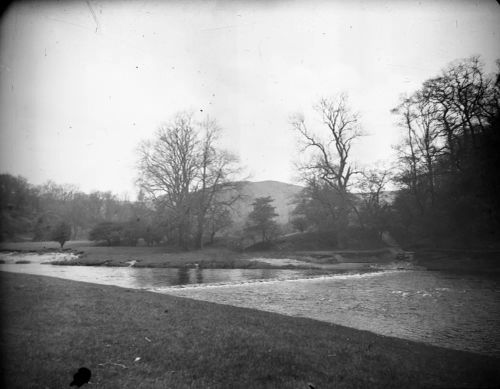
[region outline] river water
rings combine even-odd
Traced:
[[[243,307],[252,308],[294,316],[306,317],[374,332],[379,334],[414,340],[444,347],[500,356],[500,279],[493,277],[415,270],[394,270],[353,274],[335,274],[309,270],[251,269],[154,269],[127,267],[123,268],[76,266],[57,266],[41,263],[48,259],[32,255],[30,264],[15,264],[11,257],[0,266],[0,270],[58,277],[67,279],[139,289]]]
[[[329,276],[314,279],[200,288],[165,288],[165,293],[202,300],[258,309],[295,316],[306,317],[370,331],[380,334],[418,341],[449,348],[500,356],[500,282],[496,279],[473,276],[457,275],[426,271],[387,271],[387,272]]]

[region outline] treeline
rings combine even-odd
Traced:
[[[162,244],[184,248],[196,247],[199,237],[198,224],[200,200],[203,196],[197,186],[189,195],[191,211],[185,214],[186,219],[179,220],[165,202],[165,195],[161,195],[155,200],[147,199],[144,192],[140,191],[137,202],[121,199],[109,192],[96,191],[89,194],[80,191],[73,185],[59,185],[51,182],[38,186],[30,184],[25,178],[8,174],[0,174],[0,204],[1,208],[0,227],[2,241],[57,241],[63,246],[67,240],[90,240],[111,246],[121,245],[136,246],[141,239],[143,244],[152,245]],[[263,241],[268,241],[278,235],[278,225],[273,219],[277,216],[270,197],[254,199],[253,207],[243,228],[236,230],[228,230],[232,225],[230,207],[233,202],[239,199],[238,184],[226,182],[223,187],[217,189],[217,198],[212,199],[208,206],[202,231],[203,243],[214,243],[216,235],[222,232],[230,232],[232,239],[225,242],[240,249],[242,245]],[[182,236],[184,246],[180,246],[179,238]],[[183,228],[180,236],[179,228]],[[185,226],[192,226],[189,230]]]
[[[406,246],[466,246],[495,243],[499,241],[500,214],[500,136],[499,121],[500,73],[487,75],[478,56],[450,63],[439,75],[428,80],[411,96],[402,98],[400,104],[392,112],[400,118],[401,143],[396,146],[397,163],[389,169],[372,169],[361,171],[351,157],[351,148],[356,140],[364,134],[359,124],[359,117],[349,106],[345,94],[330,100],[324,99],[315,107],[324,126],[322,135],[310,129],[303,115],[294,116],[291,124],[301,139],[301,151],[308,156],[299,167],[306,188],[298,199],[292,222],[301,231],[330,232],[338,247],[347,247],[360,240],[395,240]],[[390,181],[399,189],[389,197],[385,190]]]
[[[396,179],[401,188],[394,204],[395,217],[392,230],[401,241],[429,245],[444,243],[455,245],[470,245],[498,241],[500,222],[500,130],[499,104],[500,92],[500,73],[493,75],[485,74],[483,65],[477,56],[451,63],[437,76],[424,82],[420,89],[410,96],[402,99],[400,104],[393,112],[399,116],[404,141],[397,148],[399,165]]]
[[[133,202],[119,199],[110,192],[83,193],[71,185],[60,185],[50,182],[41,186],[33,186],[21,177],[14,177],[8,174],[0,175],[1,231],[2,240],[26,239],[43,240],[54,239],[54,229],[64,223],[71,228],[71,239],[88,239],[105,242],[110,245],[136,245],[141,238],[148,244],[167,243],[184,249],[201,247],[208,242],[213,242],[217,233],[232,224],[229,208],[239,197],[238,186],[233,177],[238,171],[235,157],[217,146],[219,131],[216,121],[206,118],[198,122],[191,113],[178,113],[171,122],[161,126],[152,139],[142,142],[139,148],[139,167],[140,178],[137,183],[140,191],[138,200]]]
[[[349,105],[347,96],[343,94],[331,99],[322,99],[315,107],[322,125],[321,130],[314,129],[302,114],[292,116],[291,124],[300,141],[298,170],[305,188],[296,199],[290,225],[298,232],[318,233],[338,248],[400,243],[405,246],[467,246],[497,243],[499,239],[500,215],[500,103],[500,72],[488,76],[478,56],[451,63],[437,76],[426,81],[412,95],[403,97],[393,112],[400,120],[401,141],[395,148],[397,164],[386,169],[359,169],[351,153],[356,141],[364,135],[358,115]],[[240,197],[238,159],[218,146],[219,128],[214,120],[207,118],[199,120],[191,113],[180,113],[159,128],[153,138],[139,146],[139,199],[134,202],[119,199],[109,192],[82,193],[72,186],[50,183],[40,186],[30,185],[24,178],[0,174],[1,238],[7,241],[21,237],[44,240],[58,232],[69,226],[72,239],[90,239],[110,244],[136,244],[141,238],[148,244],[167,243],[184,249],[201,248],[223,232],[231,232],[234,241],[269,242],[284,232],[290,232],[290,226],[277,226],[271,198],[256,198],[243,230],[232,232],[231,207]],[[390,193],[386,191],[390,182],[398,189]]]
[[[25,178],[8,174],[0,174],[0,235],[2,240],[16,240],[21,239],[42,241],[50,238],[54,228],[63,222],[70,227],[70,240],[87,239],[92,229],[100,223],[105,222],[127,225],[142,225],[146,228],[154,224],[155,218],[154,214],[143,201],[132,202],[121,199],[110,192],[102,192],[96,191],[89,194],[83,192],[71,185],[59,185],[53,182],[37,186],[30,184]]]
[[[88,194],[81,191],[73,185],[61,185],[51,182],[38,186],[30,184],[25,178],[8,174],[0,174],[0,236],[2,241],[17,241],[21,240],[46,241],[91,240],[109,245],[126,245],[135,246],[142,239],[144,244],[151,245],[165,244],[178,245],[179,241],[178,228],[178,219],[174,218],[161,197],[155,201],[145,196],[144,192],[140,191],[137,201],[122,199],[110,192],[95,191]],[[231,219],[227,210],[222,209],[223,204],[211,204],[208,212],[203,237],[205,241],[213,242],[217,232],[231,224]],[[195,232],[192,228],[188,231],[184,230],[185,248],[194,246]],[[196,213],[188,216],[193,222]],[[191,201],[197,200],[193,194]]]

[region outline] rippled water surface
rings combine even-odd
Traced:
[[[281,313],[288,315],[306,317],[371,331],[381,334],[415,340],[450,348],[465,350],[500,356],[500,282],[498,278],[425,271],[393,271],[359,274],[340,274],[320,275],[319,271],[267,269],[163,269],[56,266],[38,263],[22,264],[0,264],[0,270],[51,276],[81,281],[143,289],[202,300]]]
[[[381,273],[371,273],[360,275],[343,275],[314,279],[202,288],[170,289],[168,293],[197,299],[265,310],[289,315],[307,317],[375,332],[381,334],[419,341],[450,348],[465,350],[500,356],[500,282],[496,279],[473,276],[454,275],[427,271],[392,271]]]

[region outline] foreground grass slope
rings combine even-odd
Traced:
[[[52,278],[0,272],[2,328],[1,344],[4,388],[56,388],[68,386],[74,372],[81,366],[88,366],[93,372],[90,388],[307,388],[312,382],[316,388],[493,387],[500,385],[500,359],[443,349],[386,337],[317,321],[179,298],[146,292],[69,281]]]

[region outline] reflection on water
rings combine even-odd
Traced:
[[[312,270],[266,269],[194,269],[182,268],[178,269],[166,268],[103,267],[83,266],[56,266],[38,263],[20,264],[9,263],[0,265],[0,270],[12,272],[42,275],[87,282],[131,288],[154,290],[167,287],[195,284],[229,284],[249,282],[259,280],[301,278],[324,274],[324,271]]]
[[[196,283],[201,284],[203,283],[203,270],[199,268],[197,269],[196,270]]]
[[[25,264],[0,264],[0,270],[50,276],[80,281],[142,289],[231,305],[253,308],[295,316],[301,316],[367,330],[381,334],[409,339],[446,347],[500,356],[500,281],[496,278],[488,278],[470,275],[460,275],[426,271],[389,271],[377,273],[324,275],[320,272],[311,270],[251,269],[160,269],[125,267],[116,268],[106,267],[56,266],[37,263]]]
[[[180,268],[182,269],[178,269],[178,284],[182,284],[181,285],[189,283],[189,270],[186,268]]]

